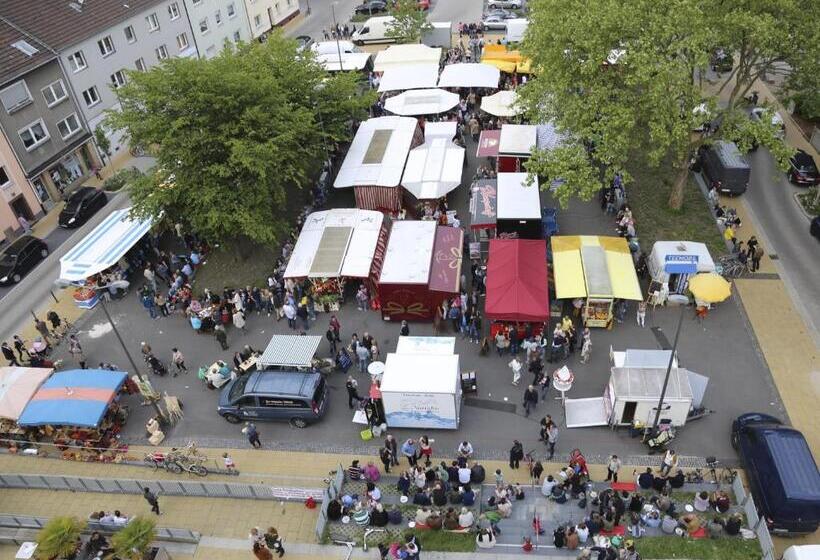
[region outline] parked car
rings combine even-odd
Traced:
[[[751,168],[745,156],[741,154],[734,143],[722,141],[717,141],[712,145],[703,149],[701,155],[702,170],[708,185],[713,186],[721,193],[731,195],[743,194],[748,188],[750,178]]]
[[[84,223],[107,203],[107,196],[102,190],[88,186],[83,186],[72,193],[68,199],[64,208],[59,215],[58,223],[60,227],[69,228],[73,228],[78,227]]]
[[[512,12],[508,10],[498,8],[500,9],[496,9],[488,10],[485,12],[483,17],[496,16],[502,17],[504,19],[511,19],[516,18],[516,15]]]
[[[738,417],[732,424],[732,444],[739,452],[756,506],[773,534],[789,536],[814,533],[820,524],[820,475],[810,449],[802,433],[783,424],[778,418],[762,413],[747,413]]]
[[[354,12],[357,14],[371,14],[375,13],[384,12],[387,10],[387,3],[382,0],[369,0],[354,8]]]
[[[794,155],[789,159],[790,168],[788,172],[788,177],[791,182],[799,186],[812,186],[820,183],[820,174],[817,166],[812,156],[802,150],[798,149]]]
[[[425,11],[429,10],[431,6],[430,0],[417,0],[417,5],[420,10]]]
[[[482,29],[486,30],[499,29],[506,30],[506,24],[507,18],[497,15],[490,15],[483,18],[481,22]]]
[[[0,285],[16,284],[41,261],[48,256],[48,247],[41,239],[28,235],[23,235],[14,241],[7,247],[0,252]]]
[[[488,0],[488,8],[492,9],[499,8],[507,8],[520,9],[522,6],[522,0]]]
[[[320,373],[269,371],[263,370],[244,375],[228,383],[223,389],[219,400],[218,413],[230,423],[237,423],[247,420],[288,420],[293,427],[302,428],[321,419],[327,408],[327,387],[324,379]]]
[[[810,234],[816,238],[816,239],[820,240],[820,215],[814,217],[811,222],[810,229]]]
[[[304,35],[300,35],[295,38],[299,45],[299,49],[302,50],[309,48],[315,41],[309,36]]]

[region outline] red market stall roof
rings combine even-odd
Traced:
[[[428,286],[433,291],[455,294],[459,293],[462,259],[463,233],[461,229],[448,226],[437,226],[433,252],[433,257]]]
[[[548,320],[549,314],[546,250],[546,240],[500,239],[492,239],[489,245],[489,258],[487,272],[485,315],[489,320],[532,322],[542,322]]]
[[[497,130],[485,130],[480,133],[480,136],[477,149],[476,157],[497,157],[499,152],[499,145],[501,133],[501,129]]]

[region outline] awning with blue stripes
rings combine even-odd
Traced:
[[[60,259],[61,269],[59,282],[64,283],[77,283],[112,266],[148,232],[152,224],[151,220],[135,220],[128,217],[130,208],[125,208],[113,212],[80,242]]]

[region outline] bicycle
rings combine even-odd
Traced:
[[[685,476],[686,483],[703,483],[704,479],[701,468],[697,468],[693,471],[687,472]]]
[[[734,255],[724,255],[717,260],[716,267],[716,271],[725,278],[728,279],[738,278],[749,272],[748,263],[743,263]]]
[[[725,466],[718,469],[720,462],[714,457],[706,457],[707,466],[709,467],[711,476],[711,482],[719,485],[722,483],[732,484],[738,475],[737,471]]]

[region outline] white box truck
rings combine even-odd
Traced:
[[[395,39],[387,36],[386,34],[389,24],[395,19],[391,16],[381,16],[379,17],[372,17],[366,20],[358,30],[352,35],[351,40],[355,45],[360,45],[374,43],[392,43],[396,41]]]

